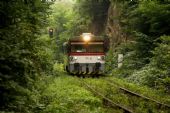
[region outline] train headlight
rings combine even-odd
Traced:
[[[83,36],[83,40],[87,42],[90,41],[91,37],[87,35],[85,36]]]
[[[91,40],[92,34],[90,33],[83,33],[82,36],[84,41],[87,42]]]
[[[99,60],[101,60],[101,57],[99,56],[96,58]]]
[[[77,60],[77,57],[74,57],[74,60]]]
[[[71,61],[77,60],[77,57],[70,56],[69,59]]]
[[[103,56],[98,56],[97,59],[100,60],[105,60],[105,57]]]

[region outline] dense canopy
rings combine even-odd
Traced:
[[[152,94],[148,96],[158,95],[154,97],[162,95],[168,95],[165,99],[169,102],[168,97],[170,92],[170,0],[1,0],[0,3],[0,73],[0,112],[5,113],[60,113],[85,112],[89,113],[104,112],[109,112],[102,105],[102,100],[93,95],[79,84],[80,79],[68,76],[64,70],[64,66],[67,62],[67,56],[63,51],[63,43],[78,36],[83,33],[91,33],[97,36],[108,38],[110,41],[110,48],[106,58],[105,70],[106,76],[110,76],[121,85],[128,86],[126,82],[133,83],[135,87],[131,87],[140,92],[144,91]],[[95,81],[95,79],[87,79],[87,81],[103,87],[103,92],[109,92],[105,84],[101,79]],[[89,45],[88,52],[104,52],[101,49],[103,45]],[[74,52],[81,51],[85,52],[84,46],[80,45],[75,45],[70,49]],[[118,54],[123,54],[122,66],[118,69]],[[136,85],[149,87],[152,90],[156,90],[156,93],[150,93],[150,89],[142,88]],[[152,112],[159,112],[150,104],[153,107]],[[118,95],[119,99],[115,97],[119,103],[121,95]],[[144,105],[141,103],[142,107],[138,110],[142,110]],[[118,92],[115,88],[116,96]],[[90,106],[94,107],[93,110]],[[63,103],[62,98],[65,103]]]

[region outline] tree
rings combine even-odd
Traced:
[[[22,112],[27,112],[28,109],[32,110],[23,100],[27,98],[29,91],[34,87],[33,84],[34,80],[41,74],[42,70],[42,66],[40,61],[41,57],[37,53],[39,45],[37,45],[37,38],[41,32],[40,27],[43,27],[46,22],[46,18],[48,13],[48,8],[51,3],[39,0],[29,0],[31,1],[25,0],[21,1],[15,0],[11,1],[7,0],[1,0],[0,2],[1,6],[0,10],[0,14],[2,18],[0,18],[0,37],[1,35],[0,42],[0,79],[0,110]],[[20,106],[19,102],[23,102],[24,104]]]
[[[88,31],[86,32],[91,32],[96,35],[99,35],[104,32],[105,26],[107,19],[108,10],[110,3],[110,1],[108,0],[84,0],[80,1],[77,1],[76,7],[75,7],[77,12],[79,13],[81,18],[86,18],[83,20],[85,21],[81,23],[81,25],[86,24],[88,25]],[[86,20],[90,20],[90,24],[89,22],[86,22]]]

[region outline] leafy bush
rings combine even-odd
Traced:
[[[122,13],[122,25],[123,29],[129,29],[125,32],[132,37],[135,37],[135,43],[131,49],[129,49],[126,53],[126,49],[121,45],[118,47],[124,55],[124,57],[123,66],[119,69],[114,69],[112,72],[113,75],[120,77],[128,77],[128,80],[136,83],[149,86],[157,89],[161,89],[164,91],[169,92],[170,87],[169,80],[170,71],[169,69],[170,65],[170,61],[169,46],[170,45],[169,40],[169,36],[161,36],[164,35],[169,35],[169,13],[168,11],[170,6],[168,1],[153,0],[155,1],[126,1],[124,5],[126,8],[122,10],[127,13]]]
[[[35,86],[34,85],[35,81],[39,80],[41,75],[46,75],[41,73],[46,73],[50,72],[50,65],[47,67],[48,64],[51,64],[50,58],[48,52],[43,49],[43,44],[39,44],[38,38],[40,37],[41,31],[47,24],[46,18],[50,3],[43,0],[27,1],[20,1],[14,0],[9,2],[9,1],[2,0],[0,3],[1,4],[0,11],[0,41],[0,110],[8,112],[26,112],[24,113],[32,112],[32,106],[31,106],[34,102],[31,96]]]
[[[114,52],[111,51],[111,50],[107,53],[106,58],[105,71],[107,73],[111,73],[112,70],[117,67],[117,55],[112,53]]]
[[[108,60],[106,60],[106,65],[107,63],[108,62],[113,64],[111,65],[114,65],[114,68],[112,68],[113,66],[111,67],[110,65],[109,69],[110,68],[111,71],[112,69],[112,75],[119,77],[128,77],[131,73],[132,75],[133,71],[140,68],[139,63],[140,65],[140,61],[136,60],[138,59],[136,53],[134,49],[135,43],[133,42],[126,42],[128,43],[123,43],[116,48],[115,47],[115,52],[113,52],[115,53],[109,52],[113,54],[113,58],[112,55],[111,57],[109,53],[108,58],[111,58]],[[118,58],[117,59],[118,54],[122,54],[124,55],[123,60],[123,64],[121,68],[117,68]],[[110,62],[111,61],[113,62]]]
[[[54,39],[49,38],[49,36],[45,34],[42,34],[38,39],[37,37],[36,43],[38,46],[36,47],[37,51],[36,56],[37,54],[38,58],[37,60],[38,60],[40,64],[41,72],[48,74],[52,74],[54,62],[55,60],[55,54],[56,54],[55,50],[56,48],[55,41],[53,41]]]
[[[152,87],[165,91],[169,92],[170,90],[170,69],[169,71],[170,63],[170,53],[169,55],[170,49],[170,36],[163,36],[160,38],[162,41],[163,42],[158,44],[158,45],[153,52],[153,56],[154,55],[151,59],[151,60],[150,64],[149,64],[144,67],[139,71],[134,72],[128,79],[136,83],[147,85],[151,87]]]
[[[53,74],[56,76],[58,76],[64,72],[64,65],[62,63],[58,63],[56,62],[53,67]]]

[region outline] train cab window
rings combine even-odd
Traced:
[[[71,45],[71,52],[86,52],[86,49],[84,45],[80,44],[75,44],[77,45]]]
[[[87,44],[89,45],[83,44],[72,44],[71,47],[71,52],[92,52],[90,53],[95,52],[104,52],[104,48],[103,44]]]
[[[88,48],[88,52],[104,52],[103,45],[104,44],[90,44]]]

